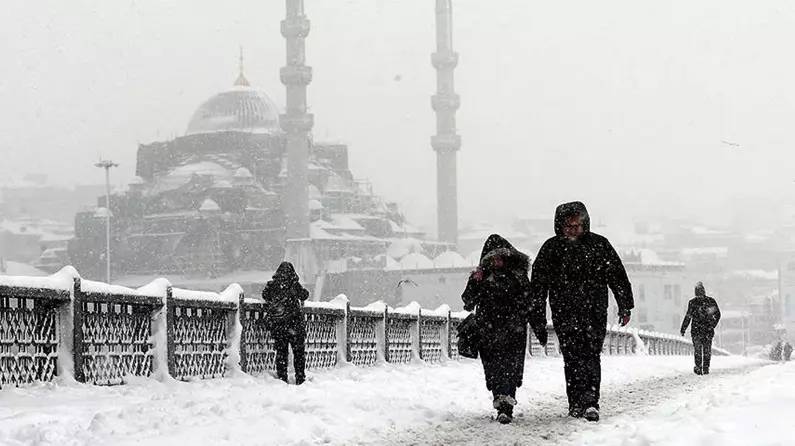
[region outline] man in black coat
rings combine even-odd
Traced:
[[[292,264],[288,262],[282,262],[277,269],[272,278],[266,285],[262,292],[262,297],[265,303],[267,326],[274,340],[274,346],[276,353],[276,365],[277,377],[288,383],[287,363],[288,353],[288,344],[292,349],[294,358],[295,382],[299,385],[305,381],[305,342],[306,332],[304,324],[303,303],[308,297],[308,292],[301,284]]]
[[[555,216],[555,235],[543,244],[533,265],[531,283],[533,308],[545,308],[548,296],[552,314],[552,321],[559,340],[564,362],[564,370],[570,415],[574,417],[584,417],[590,421],[598,421],[601,372],[600,356],[606,332],[609,287],[617,301],[619,321],[622,326],[630,322],[630,311],[634,306],[631,285],[619,256],[606,238],[590,231],[590,219],[585,205],[579,201],[558,205]]]
[[[480,337],[479,351],[484,370],[487,389],[493,393],[493,407],[498,410],[497,420],[502,424],[511,423],[516,390],[522,383],[527,337],[527,325],[529,321],[541,343],[546,344],[545,316],[534,314],[529,302],[529,258],[515,248],[501,236],[493,233],[484,244],[479,265],[471,275],[462,296],[465,311],[476,310],[475,319]]]
[[[721,314],[718,306],[715,300],[705,294],[705,289],[702,282],[698,282],[695,287],[695,297],[689,301],[687,311],[680,330],[680,334],[684,336],[686,330],[692,319],[691,335],[694,348],[694,354],[695,362],[694,373],[701,375],[708,374],[710,365],[712,341],[714,334],[714,329],[720,320]]]

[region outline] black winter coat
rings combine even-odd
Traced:
[[[579,201],[558,206],[555,218],[555,236],[547,240],[542,246],[533,265],[531,283],[533,308],[544,307],[548,296],[552,313],[552,319],[557,333],[564,335],[584,330],[597,337],[603,338],[606,332],[608,300],[608,287],[612,291],[617,303],[620,315],[628,315],[634,306],[631,285],[624,267],[617,253],[606,238],[590,231],[590,221],[585,206]],[[569,241],[563,235],[563,226],[568,217],[578,213],[583,216],[583,235],[575,241]]]
[[[529,271],[529,257],[517,250],[506,240],[495,234],[489,237],[484,246],[479,267],[470,276],[462,296],[465,311],[477,310],[475,318],[481,338],[480,351],[486,374],[487,388],[492,389],[506,383],[517,387],[521,384],[527,337],[527,326],[530,310],[528,269]],[[495,259],[499,259],[500,265],[495,265]]]
[[[309,293],[300,283],[297,275],[291,263],[282,261],[272,279],[266,285],[262,292],[262,298],[265,303],[268,324],[274,329],[294,327],[303,323],[303,303],[308,297]]]
[[[682,324],[680,331],[683,335],[692,319],[691,336],[695,338],[710,338],[714,336],[714,329],[717,325],[720,319],[721,315],[719,308],[715,300],[711,297],[705,295],[695,297],[689,301],[687,311]]]

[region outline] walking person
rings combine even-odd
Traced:
[[[551,309],[554,328],[559,340],[564,362],[564,370],[570,417],[584,417],[590,421],[598,421],[601,373],[600,357],[607,328],[608,288],[612,291],[618,306],[619,323],[623,326],[629,323],[631,310],[634,306],[631,286],[622,262],[615,250],[606,238],[590,231],[590,219],[585,205],[580,202],[571,202],[557,206],[554,223],[555,235],[543,244],[533,265],[531,283],[533,308],[544,308],[548,297]]]
[[[480,339],[478,349],[484,370],[487,389],[493,393],[493,406],[497,411],[497,420],[503,424],[512,422],[516,390],[522,383],[527,337],[527,325],[529,321],[541,345],[546,345],[547,337],[543,307],[541,313],[530,307],[529,292],[529,258],[496,233],[487,238],[482,250],[479,265],[470,276],[462,296],[465,311],[474,311]]]
[[[300,386],[305,380],[305,341],[306,333],[303,312],[303,303],[308,297],[309,293],[299,282],[299,278],[291,262],[282,262],[277,269],[272,278],[266,285],[262,292],[262,298],[265,302],[267,326],[274,340],[274,347],[276,351],[276,365],[277,377],[288,383],[287,361],[288,357],[288,346],[292,348],[295,373],[295,383]]]
[[[706,295],[704,286],[702,282],[697,282],[695,289],[695,297],[689,301],[687,310],[680,331],[680,333],[683,337],[692,320],[691,334],[694,350],[694,356],[695,362],[694,373],[698,375],[704,375],[709,374],[711,355],[712,340],[714,336],[714,330],[720,320],[721,314],[715,299]]]

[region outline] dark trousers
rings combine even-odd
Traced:
[[[583,408],[594,407],[599,409],[600,388],[601,380],[601,347],[605,336],[597,333],[577,332],[579,333],[562,333],[558,335],[564,362],[564,372],[566,383],[566,391],[570,408]]]
[[[694,350],[695,367],[696,373],[707,373],[709,372],[711,356],[712,336],[701,336],[697,337],[693,337],[692,339]]]
[[[276,359],[275,357],[277,377],[286,382],[288,381],[288,345],[292,348],[293,354],[293,361],[295,372],[296,384],[301,384],[305,379],[305,341],[306,333],[303,324],[286,327],[279,327],[272,330],[272,334],[274,341],[274,346],[276,353]]]

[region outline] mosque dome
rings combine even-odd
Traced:
[[[250,86],[244,78],[239,78],[232,89],[216,94],[200,105],[193,115],[187,127],[186,135],[233,131],[252,133],[271,133],[279,130],[279,112],[277,107],[271,99],[264,93]]]

